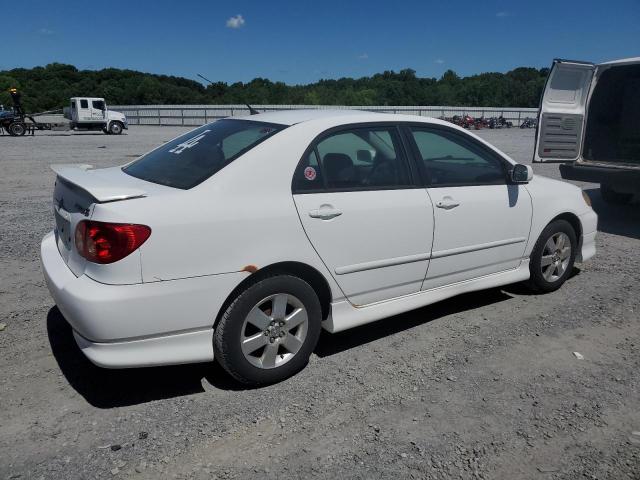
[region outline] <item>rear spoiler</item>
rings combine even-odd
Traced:
[[[71,184],[87,192],[99,203],[104,203],[124,200],[128,199],[145,197],[148,193],[143,190],[136,188],[125,186],[115,185],[101,174],[101,169],[93,170],[93,165],[79,164],[60,164],[56,165],[51,165],[51,169],[56,173],[58,177]]]

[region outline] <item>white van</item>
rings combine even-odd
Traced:
[[[534,158],[534,162],[573,162],[559,167],[563,179],[600,183],[602,198],[609,203],[622,204],[630,202],[635,194],[640,194],[640,122],[636,116],[640,114],[640,57],[597,64],[582,61],[554,60],[541,100]]]
[[[92,97],[74,97],[70,99],[70,110],[65,109],[65,117],[71,120],[70,128],[77,130],[101,130],[105,133],[110,134],[121,134],[124,129],[128,129],[127,117],[122,113],[108,109],[104,98]]]

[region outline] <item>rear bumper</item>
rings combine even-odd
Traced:
[[[106,368],[129,368],[204,362],[214,361],[213,344],[213,329],[209,328],[202,331],[190,332],[165,336],[120,342],[102,343],[89,341],[74,330],[73,334],[77,344],[85,356],[95,365]]]
[[[53,233],[44,236],[41,246],[41,259],[44,276],[49,290],[59,309],[73,329],[77,342],[90,360],[101,366],[116,368],[209,361],[213,359],[212,327],[219,310],[229,294],[248,273],[233,273],[175,280],[128,285],[108,285],[97,282],[85,275],[76,277],[67,266],[58,252]]]
[[[602,167],[585,165],[573,163],[574,164],[564,164],[560,165],[560,172],[563,179],[570,180],[597,183],[614,184],[619,185],[623,184],[636,185],[640,184],[640,170]]]

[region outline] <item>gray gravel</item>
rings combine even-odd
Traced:
[[[640,205],[614,209],[603,204],[596,185],[584,185],[601,217],[597,258],[580,267],[560,291],[543,296],[531,295],[519,285],[466,295],[336,335],[324,334],[307,368],[289,380],[267,388],[244,390],[215,366],[203,365],[120,371],[103,370],[91,365],[76,348],[68,328],[45,288],[38,260],[39,239],[52,227],[50,201],[54,179],[49,163],[78,162],[104,166],[122,163],[183,131],[176,128],[134,127],[124,136],[43,132],[32,138],[0,137],[0,259],[0,404],[0,478],[66,479],[115,478],[190,478],[205,479],[300,478],[623,479],[640,478]],[[534,131],[514,129],[479,133],[521,162],[530,162]],[[558,178],[558,165],[535,165],[536,172]]]

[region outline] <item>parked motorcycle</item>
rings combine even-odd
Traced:
[[[521,129],[528,128],[536,128],[537,126],[537,120],[536,118],[526,117],[522,122],[520,126]]]
[[[507,121],[501,114],[499,117],[491,117],[489,120],[489,128],[493,129],[502,128],[510,128],[514,125],[511,121]]]

